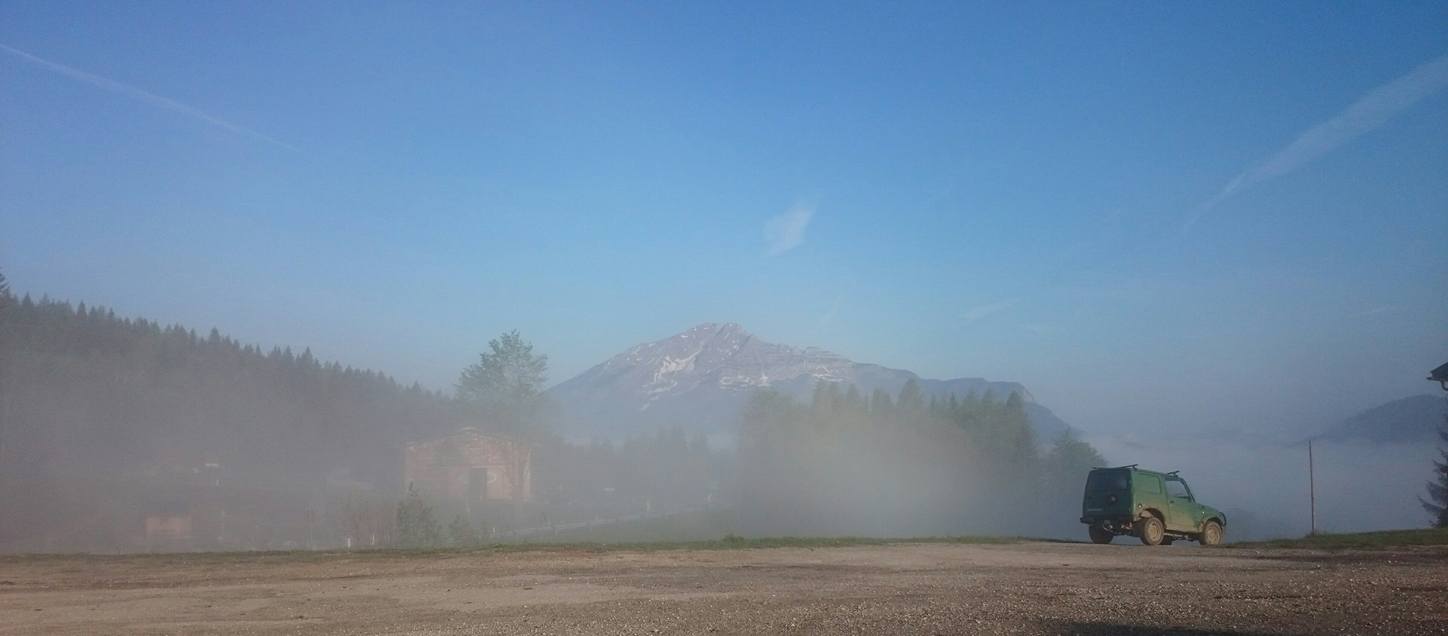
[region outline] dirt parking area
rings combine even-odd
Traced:
[[[626,551],[553,550],[432,554],[391,553],[133,556],[119,557],[0,557],[0,634],[180,633],[511,634],[799,633],[1280,634],[1423,634],[1448,632],[1448,551],[1441,547],[1393,551],[1319,553],[1306,551],[1022,543],[1002,545],[920,544],[823,548]]]

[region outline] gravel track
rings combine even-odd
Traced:
[[[776,633],[1281,634],[1448,634],[1448,548],[1328,553],[1294,550],[1025,543],[1003,545],[913,544],[806,549],[681,550],[598,552],[579,550],[449,554],[362,553],[315,555],[176,555],[120,557],[0,557],[0,634],[67,633],[244,633],[531,634]]]

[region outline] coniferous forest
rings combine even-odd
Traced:
[[[136,526],[138,516],[177,507],[195,496],[189,490],[206,485],[222,494],[249,493],[305,509],[328,483],[393,487],[401,478],[398,450],[403,442],[443,432],[456,423],[456,410],[445,397],[416,386],[406,387],[381,374],[318,361],[309,351],[263,350],[211,332],[206,335],[141,319],[124,319],[103,308],[7,296],[0,314],[0,510],[0,548],[99,548],[125,542],[116,529]]]

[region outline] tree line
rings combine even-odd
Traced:
[[[1086,473],[1105,462],[1097,451],[1068,430],[1044,444],[1038,442],[1026,416],[1023,397],[1013,393],[1003,400],[992,394],[925,398],[913,378],[894,397],[880,390],[866,397],[853,387],[819,383],[808,405],[771,391],[756,395],[745,410],[739,450],[739,486],[736,503],[745,532],[769,534],[850,534],[909,536],[971,533],[1064,534],[1073,530]]]

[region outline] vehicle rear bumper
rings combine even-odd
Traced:
[[[1098,526],[1109,531],[1119,533],[1125,533],[1130,532],[1133,526],[1132,519],[1127,517],[1112,516],[1083,516],[1078,520],[1084,524]]]

